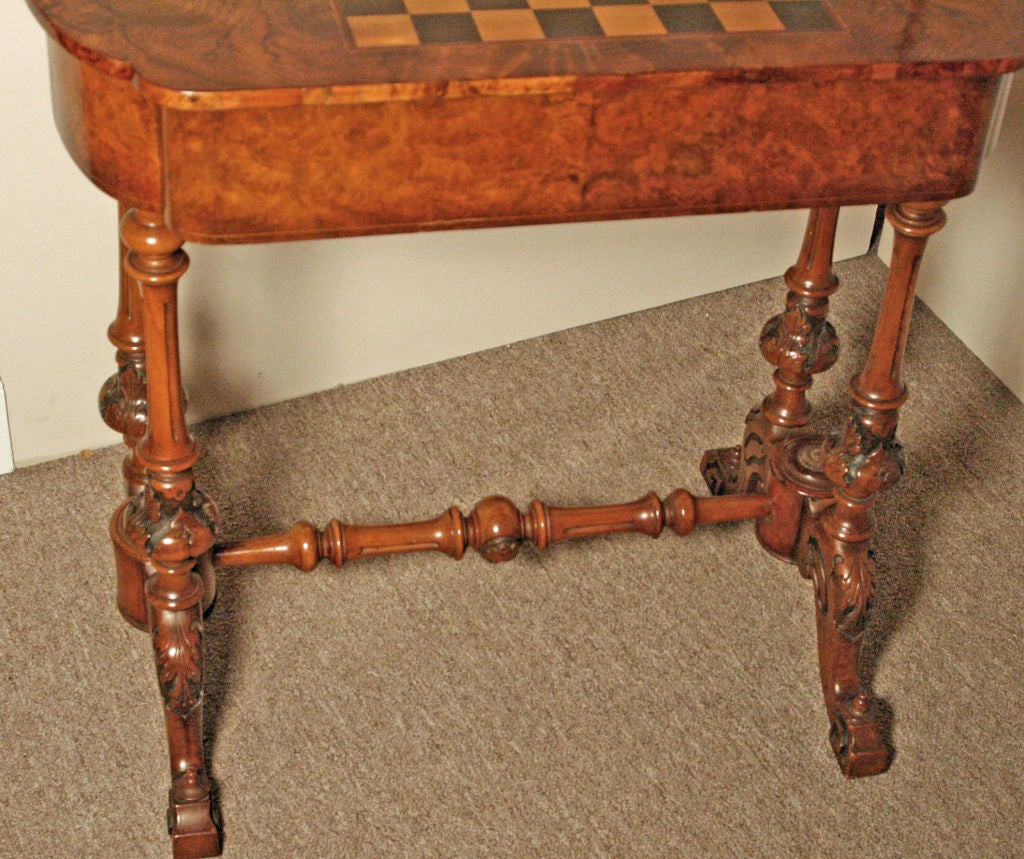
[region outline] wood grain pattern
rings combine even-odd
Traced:
[[[145,99],[129,79],[111,75],[87,60],[78,59],[51,42],[49,49],[54,117],[64,145],[80,169],[102,190],[128,207],[138,206],[148,210],[160,210],[162,203],[162,186],[159,126],[160,109]]]
[[[621,61],[626,39],[544,41],[542,49],[561,74],[524,78],[511,57],[538,46],[500,44],[488,58],[487,78],[472,80],[471,45],[442,47],[463,69],[457,78],[426,79],[438,46],[381,51],[347,49],[341,74],[380,61],[373,84],[203,92],[200,77],[175,96],[154,90],[133,66],[94,51],[84,53],[68,41],[79,11],[50,3],[39,7],[69,23],[53,31],[78,53],[52,50],[55,111],[68,151],[99,187],[131,206],[164,213],[168,226],[189,242],[244,242],[460,227],[931,199],[958,198],[973,187],[999,70],[1018,59],[879,65],[864,51],[857,65],[793,65],[742,67],[743,46],[756,36],[767,55],[777,48],[773,33],[688,37],[681,50],[667,51],[665,38],[652,39],[674,60],[657,73],[591,73],[600,64]],[[111,0],[96,11],[90,38],[112,50],[116,42],[100,24],[122,7]],[[188,26],[237,24],[228,4],[212,4]],[[981,29],[989,18],[976,9],[979,58],[1003,37]],[[173,5],[145,19],[158,31],[174,22]],[[147,58],[177,56],[180,38],[155,46]],[[706,68],[688,68],[698,47],[715,48]],[[315,28],[295,53],[315,52],[323,35]],[[809,34],[785,33],[789,52]],[[313,4],[303,7],[308,27],[317,21]],[[946,4],[923,4],[930,21]],[[274,60],[272,70],[286,80],[288,66]],[[817,50],[837,35],[816,33]],[[290,18],[266,31],[288,33]],[[245,27],[216,42],[242,40]],[[953,49],[936,36],[940,58]],[[149,28],[132,36],[150,46]],[[191,46],[179,63],[203,54]],[[869,32],[851,28],[843,39]],[[589,62],[568,54],[588,51]],[[406,69],[410,53],[421,61]]]
[[[69,152],[99,187],[131,206],[164,213],[166,224],[185,240],[208,242],[259,241],[473,226],[954,198],[973,187],[998,74],[1024,56],[992,19],[993,5],[1012,18],[1014,4],[906,4],[915,26],[902,34],[900,56],[911,57],[919,42],[935,52],[917,64],[878,59],[879,23],[868,23],[842,3],[835,4],[847,32],[740,33],[651,38],[642,44],[658,61],[636,66],[633,40],[603,38],[486,45],[486,58],[473,46],[453,45],[381,50],[354,49],[322,4],[195,3],[142,13],[135,2],[91,0],[87,35],[82,5],[40,0],[38,10],[64,47],[52,50],[55,113]],[[249,78],[246,90],[211,88],[195,64],[201,60],[233,72],[258,61],[277,81]],[[320,84],[287,87],[293,65],[320,55],[327,38],[340,55],[317,64]],[[139,59],[175,68],[181,91],[153,86]],[[834,39],[865,41],[853,57],[832,53],[825,64],[817,52],[838,50]],[[546,67],[527,74],[516,58],[540,50]],[[975,30],[970,54],[957,53],[964,28]],[[232,46],[252,57],[220,57]],[[169,27],[179,35],[153,41]],[[756,43],[758,65],[745,53]],[[144,14],[145,27],[127,23]]]
[[[992,79],[950,78],[937,81],[841,81],[825,87],[815,83],[719,83],[680,87],[586,89],[572,94],[515,97],[484,96],[341,106],[330,105],[209,112],[167,111],[164,124],[168,182],[165,207],[169,224],[186,239],[205,242],[245,241],[475,226],[683,214],[961,196],[973,187],[993,92]],[[858,139],[856,153],[843,144]]]
[[[341,6],[328,0],[280,3],[273,0],[165,0],[157,6],[145,0],[30,0],[30,5],[54,37],[72,53],[125,78],[135,77],[150,99],[184,109],[205,107],[209,103],[283,103],[330,98],[333,90],[392,84],[407,97],[406,85],[445,87],[450,83],[503,80],[514,89],[525,79],[573,76],[627,75],[685,71],[728,76],[786,70],[821,77],[844,75],[892,77],[921,71],[994,74],[1012,71],[1024,58],[1024,6],[1015,0],[834,0],[830,4],[847,30],[833,33],[732,33],[712,35],[420,47],[410,51],[356,50],[341,23]]]

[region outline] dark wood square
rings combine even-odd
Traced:
[[[838,22],[823,3],[804,0],[772,0],[771,7],[787,30],[812,30],[817,31],[842,29]]]
[[[467,13],[441,13],[443,14],[412,15],[411,19],[422,44],[472,43],[481,41],[481,37],[471,14]]]
[[[725,31],[723,25],[708,4],[672,4],[655,6],[655,12],[669,33],[706,32],[720,32]]]
[[[471,10],[478,11],[494,10],[517,9],[528,9],[529,5],[528,0],[468,0],[468,4]]]

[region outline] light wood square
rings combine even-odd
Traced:
[[[416,14],[464,13],[469,11],[468,0],[405,0],[405,6],[409,13]]]
[[[666,30],[652,7],[648,5],[629,5],[627,6],[602,6],[594,7],[594,12],[607,36],[641,36],[666,34]]]
[[[589,0],[528,0],[530,7],[536,9],[578,8],[589,7],[590,3]]]
[[[406,15],[371,15],[367,16],[349,16],[347,21],[358,48],[412,45],[419,45],[419,39],[410,17]]]
[[[712,2],[710,5],[726,30],[730,32],[784,30],[785,26],[779,19],[768,2],[755,2],[755,0],[728,0],[728,2]]]
[[[482,10],[474,11],[473,16],[482,39],[487,42],[498,41],[531,40],[544,39],[544,33],[532,11],[528,9],[500,9],[496,10]]]

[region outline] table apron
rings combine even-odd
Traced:
[[[80,167],[104,190],[128,204],[163,211],[170,227],[190,242],[248,242],[482,226],[954,198],[971,192],[979,167],[999,76],[932,78],[706,82],[689,86],[610,86],[557,94],[503,95],[219,110],[178,110],[149,104],[131,82],[112,77],[54,50],[55,110],[64,141]]]

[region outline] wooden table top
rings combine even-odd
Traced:
[[[149,100],[184,109],[410,97],[456,87],[505,91],[540,87],[539,81],[659,74],[703,75],[711,79],[898,77],[920,74],[997,74],[1014,70],[1024,62],[1024,2],[1020,0],[586,0],[159,0],[28,0],[50,34],[73,54],[121,77],[133,78]]]

